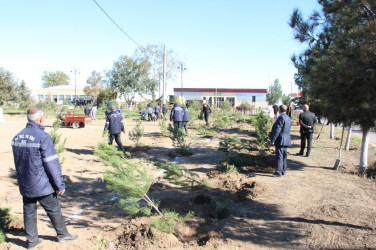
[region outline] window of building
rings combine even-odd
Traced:
[[[65,98],[69,103],[71,100],[71,95],[66,95]]]
[[[53,95],[53,99],[52,97],[53,102],[57,103],[58,100],[57,95]]]
[[[44,95],[38,95],[38,101],[40,101],[44,100]]]
[[[59,95],[59,100],[64,100],[64,95]]]
[[[234,108],[235,102],[235,97],[226,97],[226,101],[227,99],[231,104]]]

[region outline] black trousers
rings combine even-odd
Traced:
[[[307,143],[307,150],[306,155],[309,156],[311,151],[312,145],[313,133],[301,133],[301,145],[300,154],[304,155],[304,151],[306,146],[306,141]]]
[[[180,129],[184,128],[183,127],[182,124],[183,126],[183,122],[181,121],[173,121],[174,126],[176,126]]]
[[[37,201],[41,204],[51,221],[56,231],[58,238],[62,238],[68,235],[68,232],[65,223],[63,215],[62,217],[61,208],[56,193],[54,193],[46,196],[31,198],[23,197],[23,202],[24,224],[26,233],[26,237],[29,245],[30,246],[36,245],[38,241],[37,218]]]
[[[122,152],[123,150],[124,152],[124,148],[121,141],[121,137],[120,134],[111,134],[110,133],[109,138],[108,144],[111,145],[113,144],[113,139],[115,139],[115,141]]]
[[[148,114],[148,121],[154,120],[152,118],[152,114]]]
[[[207,127],[209,124],[209,115],[204,114],[206,115],[204,115],[205,120]]]
[[[276,155],[276,172],[277,172],[281,175],[282,173],[285,174],[287,167],[287,148],[289,147],[277,146],[275,147]]]

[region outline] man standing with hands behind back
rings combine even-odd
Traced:
[[[304,106],[303,104],[303,112],[299,116],[300,129],[301,137],[301,147],[300,151],[297,155],[304,155],[304,150],[306,146],[306,140],[307,142],[307,148],[306,157],[309,157],[311,151],[312,145],[312,141],[314,129],[314,125],[316,124],[316,118],[315,114],[309,111],[309,107],[306,103]]]
[[[277,177],[280,177],[286,173],[287,165],[287,149],[291,144],[291,138],[290,134],[291,124],[291,120],[286,113],[287,109],[287,105],[280,105],[279,108],[279,112],[280,114],[277,119],[273,126],[270,141],[271,139],[271,145],[275,145],[276,157],[276,171],[272,174]]]
[[[24,224],[28,246],[31,250],[42,241],[38,236],[37,223],[37,201],[41,204],[49,217],[56,231],[58,243],[71,240],[75,240],[78,236],[69,234],[66,227],[57,195],[63,195],[66,187],[62,175],[59,159],[50,135],[44,132],[43,120],[43,111],[35,107],[29,109],[27,113],[28,122],[25,128],[14,137],[11,143],[12,147],[20,192],[23,197],[23,202]]]

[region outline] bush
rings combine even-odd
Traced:
[[[11,222],[12,221],[12,217],[10,213],[10,208],[0,208],[0,244],[4,242],[5,242],[6,239],[5,234],[8,229],[9,225]]]
[[[163,118],[162,118],[160,123],[159,123],[161,131],[161,135],[163,136],[167,136],[168,129],[167,127],[166,120]]]
[[[167,233],[173,233],[175,229],[175,228],[179,223],[183,223],[186,220],[193,217],[194,216],[194,212],[190,211],[185,216],[181,216],[177,213],[172,211],[163,211],[164,218],[157,217],[153,217],[152,220],[152,226],[160,231]]]
[[[254,165],[254,161],[252,156],[247,154],[236,153],[233,153],[229,154],[229,163],[234,165],[239,168],[242,167],[252,166]]]
[[[136,145],[138,145],[140,140],[144,134],[144,127],[141,127],[141,120],[139,119],[136,126],[133,130],[129,132],[129,136],[130,140],[134,141]]]
[[[173,146],[177,149],[178,152],[185,156],[189,156],[193,154],[190,149],[190,145],[186,140],[186,135],[184,131],[176,126],[171,126],[173,125],[169,124],[169,128],[167,129],[171,132],[170,137],[173,142]]]
[[[175,185],[192,188],[198,185],[207,186],[207,182],[200,180],[199,175],[188,170],[185,166],[177,164],[172,163],[168,163],[166,164],[160,164],[156,167],[165,171],[165,175],[164,178]]]
[[[376,177],[376,162],[375,162],[372,164],[367,168],[365,173],[368,178],[372,178],[375,179]]]
[[[263,152],[264,154],[265,149],[269,149],[270,145],[270,142],[269,133],[271,130],[272,125],[272,121],[271,118],[262,112],[258,114],[257,114],[254,120],[253,121],[256,131],[256,136],[257,140],[256,140],[258,148],[262,154]]]
[[[221,110],[225,112],[227,112],[231,110],[232,109],[232,105],[228,100],[224,100],[226,101],[222,102],[221,106]]]

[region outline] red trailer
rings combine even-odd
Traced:
[[[83,128],[86,126],[84,125],[92,122],[92,118],[93,117],[82,114],[75,114],[71,112],[66,112],[66,113],[60,116],[61,124],[63,126],[72,126],[74,129],[79,128]]]
[[[61,121],[61,125],[64,126],[72,126],[74,129],[79,128],[84,128],[86,124],[91,123],[92,121],[92,117],[88,115],[82,114],[75,114],[72,109],[72,112],[68,105],[62,105],[57,109],[56,113],[56,117],[60,119]]]

